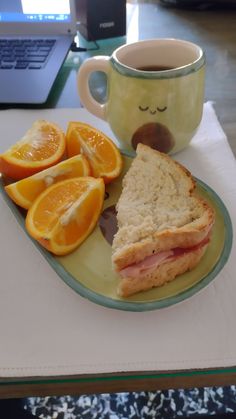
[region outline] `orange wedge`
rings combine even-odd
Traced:
[[[44,247],[55,255],[64,255],[72,251],[84,241],[94,228],[100,215],[104,199],[104,193],[105,189],[103,179],[98,179],[91,177],[82,177],[65,180],[57,183],[48,188],[38,196],[28,211],[26,218],[26,228],[29,234],[35,239]]]
[[[10,184],[5,187],[6,192],[15,203],[20,206],[26,209],[29,209],[36,198],[41,193],[48,187],[60,181],[71,178],[90,175],[90,167],[88,162],[86,158],[82,155],[78,155],[71,158],[58,163],[58,164],[51,167],[24,179],[18,181],[14,183]]]
[[[50,122],[43,120],[37,120],[21,139],[0,156],[0,171],[11,178],[17,180],[30,176],[59,162],[64,154],[65,150],[65,136],[62,130],[56,125]]]
[[[80,153],[86,156],[92,168],[92,173],[94,177],[102,177],[105,183],[109,183],[119,175],[122,169],[122,158],[120,152],[114,143],[105,134],[91,126],[81,122],[70,122],[66,134],[66,141],[67,153],[69,157],[73,156]]]

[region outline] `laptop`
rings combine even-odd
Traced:
[[[67,55],[76,34],[76,21],[74,4],[74,0],[0,0],[0,104],[41,104],[45,103],[58,73]]]

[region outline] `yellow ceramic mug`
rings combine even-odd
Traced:
[[[171,39],[152,39],[124,45],[115,50],[111,57],[99,56],[87,59],[81,66],[78,75],[78,89],[82,104],[94,115],[107,121],[122,147],[131,150],[135,149],[139,141],[165,153],[174,153],[184,148],[191,140],[201,120],[204,100],[205,57],[203,51],[199,46],[185,40]],[[89,78],[94,71],[101,71],[107,74],[107,103],[100,103],[93,98],[89,86]]]

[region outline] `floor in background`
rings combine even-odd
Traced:
[[[228,387],[222,387],[196,388],[189,390],[173,390],[153,392],[102,394],[84,395],[77,397],[68,396],[39,398],[40,397],[25,399],[25,409],[38,417],[42,419],[129,419],[147,419],[151,418],[174,419],[184,416],[209,415],[229,413],[236,412],[236,386],[230,386]]]

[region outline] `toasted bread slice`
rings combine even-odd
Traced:
[[[154,150],[140,143],[137,148],[137,154],[123,180],[123,189],[117,205],[118,231],[114,238],[112,248],[112,261],[115,270],[123,276],[120,286],[120,295],[127,296],[142,290],[161,285],[172,280],[178,275],[192,268],[198,263],[207,247],[208,237],[214,222],[214,210],[204,201],[193,194],[195,187],[195,181],[188,170],[167,155]],[[153,255],[157,255],[172,249],[188,249],[187,253],[178,254],[178,258],[165,259],[162,264],[151,270],[144,270],[142,274],[135,277],[126,276],[122,273],[123,269],[137,264]]]

